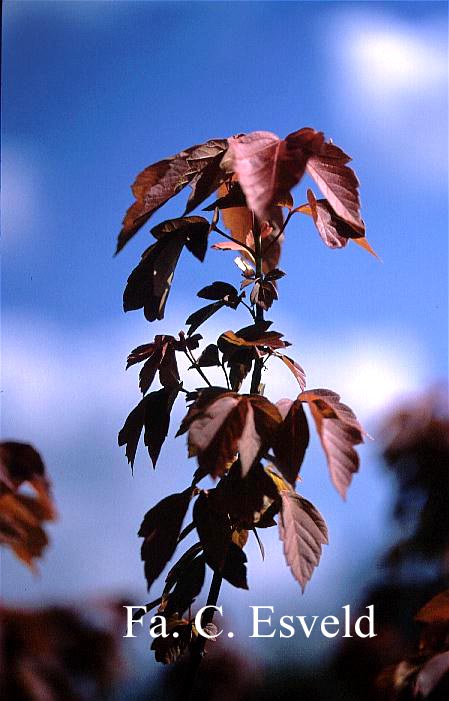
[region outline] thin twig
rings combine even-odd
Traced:
[[[268,244],[264,250],[264,254],[266,254],[268,250],[269,250],[280,237],[283,233],[292,216],[295,212],[293,210],[288,213],[288,214],[280,230],[276,236],[272,239],[270,240]]]
[[[188,352],[187,348],[184,352],[186,356],[193,365],[194,367],[209,387],[212,387],[212,384],[204,373],[202,369],[193,355],[192,351]]]

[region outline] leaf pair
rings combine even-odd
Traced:
[[[225,306],[233,309],[237,308],[241,300],[244,295],[239,295],[237,289],[232,285],[228,283],[220,281],[215,282],[201,289],[197,294],[197,296],[204,299],[213,300],[212,303],[207,305],[192,313],[185,322],[189,325],[187,336],[191,336],[193,332],[209,318]]]
[[[196,335],[186,339],[181,331],[179,339],[169,335],[157,335],[152,343],[142,345],[132,350],[127,359],[127,369],[137,363],[145,361],[139,375],[139,387],[144,395],[151,386],[155,378],[157,372],[159,372],[159,380],[163,387],[168,389],[178,386],[180,382],[180,378],[176,358],[176,351],[184,351],[187,349],[194,349],[198,347],[201,336]]]
[[[120,251],[135,234],[158,209],[190,183],[193,189],[186,211],[187,213],[200,203],[217,188],[221,178],[225,178],[225,173],[221,176],[220,164],[228,144],[227,139],[214,139],[202,144],[193,146],[175,155],[162,160],[148,167],[138,175],[132,186],[132,191],[136,200],[128,210],[123,221],[123,226],[118,238],[116,254]]]
[[[199,398],[190,408],[182,423],[177,435],[188,432],[189,457],[197,456],[200,471],[202,475],[211,474],[214,478],[223,475],[239,453],[242,475],[246,475],[257,458],[265,452],[274,439],[277,427],[282,420],[277,408],[265,398],[258,395],[242,395],[217,388],[211,388],[201,392]]]
[[[194,256],[203,262],[207,248],[207,241],[210,229],[209,222],[201,217],[192,216],[165,221],[152,229],[152,234],[159,240],[144,251],[141,261],[129,276],[124,293],[123,302],[124,312],[143,308],[145,316],[149,322],[164,318],[164,311],[177,263],[185,245]]]
[[[145,396],[131,412],[127,418],[124,425],[119,433],[118,440],[119,446],[126,445],[126,456],[133,469],[138,443],[143,429],[144,429],[144,442],[147,448],[154,467],[155,467],[163,444],[168,434],[171,409],[179,391],[179,386],[164,387]]]
[[[229,139],[228,157],[246,198],[249,207],[261,221],[269,218],[269,208],[288,196],[289,191],[300,181],[306,170],[318,185],[336,214],[363,235],[364,227],[360,215],[360,204],[358,192],[358,181],[353,171],[347,164],[351,159],[339,148],[332,143],[324,141],[323,134],[310,128],[304,128],[290,134],[283,140],[273,133],[261,131]]]

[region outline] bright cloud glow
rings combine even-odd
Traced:
[[[4,429],[18,437],[29,437],[30,427],[37,440],[41,431],[47,435],[49,422],[58,438],[78,434],[98,412],[123,419],[122,412],[130,408],[137,397],[137,370],[124,373],[124,360],[131,347],[139,342],[140,329],[132,329],[119,322],[115,328],[87,330],[82,334],[59,330],[38,322],[18,317],[7,317],[4,322],[3,380]],[[396,335],[387,329],[362,330],[344,339],[301,335],[301,340],[295,341],[297,331],[290,329],[286,336],[293,342],[292,355],[305,367],[308,377],[308,387],[327,387],[339,392],[346,403],[350,404],[362,419],[372,416],[399,396],[423,387],[426,360],[418,342],[404,334]],[[286,366],[272,358],[270,362],[273,373],[267,374],[267,395],[274,400],[284,397],[293,397],[300,389]],[[215,341],[221,330],[210,325],[204,343]],[[223,384],[222,371],[207,371],[215,384]],[[185,386],[195,386],[194,374],[190,372]],[[173,319],[172,328],[183,326],[179,319]],[[103,345],[106,335],[108,339],[107,353]],[[180,357],[180,364],[184,372],[184,363]]]
[[[423,36],[401,26],[391,27],[380,26],[373,29],[364,29],[353,34],[350,44],[349,52],[354,63],[354,69],[360,80],[365,81],[365,89],[377,94],[389,92],[398,99],[403,92],[422,94],[422,91],[428,92],[438,85],[442,85],[447,72],[446,57],[443,47],[434,41],[426,41]]]

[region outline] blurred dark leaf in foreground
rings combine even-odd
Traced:
[[[35,568],[35,559],[40,557],[48,542],[48,538],[44,528],[45,522],[55,520],[56,512],[52,498],[50,482],[47,477],[44,464],[38,452],[30,445],[18,442],[6,441],[0,443],[0,544],[11,548],[18,558],[31,568]]]

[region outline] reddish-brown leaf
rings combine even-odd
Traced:
[[[154,380],[157,371],[159,370],[159,377],[161,384],[165,387],[173,387],[179,385],[180,379],[176,359],[174,344],[175,340],[173,336],[157,335],[153,343],[141,345],[133,350],[128,357],[127,362],[127,368],[137,363],[145,361],[139,376],[139,386],[143,394],[147,392]]]
[[[304,410],[301,402],[298,398],[294,403],[289,400],[283,400],[277,403],[278,408],[283,418],[283,422],[279,427],[275,444],[273,447],[276,460],[276,464],[280,472],[290,484],[294,486],[308,446],[309,440],[309,432],[308,425]]]
[[[316,508],[308,501],[296,493],[288,491],[281,491],[282,507],[279,519],[279,529],[280,537],[283,543],[285,557],[293,575],[300,585],[303,592],[307,583],[310,579],[315,568],[319,563],[323,545],[328,543],[327,527],[323,518]]]
[[[449,622],[449,589],[432,598],[431,600],[422,607],[416,616],[416,620],[426,623],[445,623]]]
[[[39,454],[31,445],[12,441],[0,442],[0,544],[10,547],[18,558],[34,570],[34,559],[41,556],[44,549],[48,543],[48,538],[44,529],[45,522],[56,520],[56,511],[52,499],[50,482],[47,478],[43,462]],[[24,483],[32,490],[30,494],[18,493]]]
[[[337,216],[327,200],[323,199],[317,200],[312,190],[308,189],[307,194],[309,204],[312,217],[319,234],[325,245],[331,248],[341,248],[347,245],[349,239],[357,239],[363,237],[364,233],[364,228],[362,234],[360,228],[356,230],[344,220]]]
[[[307,161],[307,172],[315,181],[335,214],[346,222],[363,236],[365,231],[365,227],[360,215],[360,203],[358,190],[359,182],[354,172],[347,164],[352,159],[332,143],[323,143],[320,149],[315,148],[313,153]]]
[[[123,227],[119,235],[116,253],[120,251],[124,246],[146,222],[154,212],[190,182],[220,154],[224,153],[227,147],[227,140],[212,140],[203,144],[191,147],[175,155],[151,165],[138,175],[133,185],[132,190],[136,200],[128,210],[123,221]]]
[[[363,443],[363,430],[351,409],[340,401],[339,395],[327,389],[317,389],[306,391],[300,394],[298,399],[303,402],[307,402],[311,411],[326,456],[332,482],[344,500],[353,475],[358,470],[359,464],[359,457],[353,446]]]
[[[308,156],[307,146],[317,133],[313,130],[305,129],[290,135],[283,141],[276,135],[270,132],[259,131],[229,139],[229,154],[232,160],[234,169],[247,201],[249,208],[254,211],[257,217],[262,221],[270,218],[269,212],[271,207],[283,198],[288,191],[297,184],[304,174]]]
[[[238,453],[240,457],[242,475],[246,475],[261,451],[273,441],[277,426],[281,420],[280,414],[275,406],[265,398],[254,395],[239,395],[234,392],[222,391],[206,395],[211,401],[206,401],[200,394],[201,409],[197,403],[193,404],[181,425],[178,435],[188,431],[189,457],[197,456],[199,466],[204,474],[208,473],[215,477],[223,475]]]
[[[304,390],[306,385],[306,377],[304,369],[295,361],[291,358],[285,355],[277,355],[285,364],[294,375],[301,389]]]
[[[175,550],[184,519],[192,496],[192,490],[189,488],[183,492],[170,495],[161,501],[146,513],[139,530],[138,535],[144,539],[141,549],[141,556],[144,563],[145,575],[149,589],[161,573],[167,563],[171,558]]]

